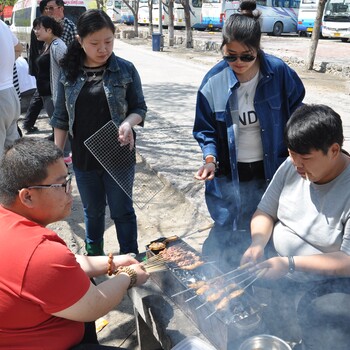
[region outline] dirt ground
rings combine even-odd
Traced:
[[[139,155],[137,162],[140,171],[149,177],[149,181],[153,181],[158,184],[155,190],[156,195],[151,201],[134,206],[138,219],[139,245],[140,251],[144,250],[145,245],[151,240],[163,236],[177,235],[184,239],[196,249],[201,251],[201,245],[208,233],[209,228],[212,223],[210,219],[200,214],[181,192],[177,191],[163,179],[159,178],[156,173],[148,168]],[[111,312],[103,318],[109,322],[98,334],[100,342],[105,345],[112,345],[134,350],[138,349],[136,332],[132,306],[130,299],[126,296],[117,309]],[[64,239],[72,252],[84,254],[84,224],[82,208],[77,187],[73,182],[73,193],[74,201],[71,216],[65,220],[49,225],[53,230]],[[314,72],[306,73],[299,70],[300,74],[308,87],[320,93],[339,89],[339,101],[349,94],[344,91],[344,86],[347,86],[347,80],[337,77],[337,84],[334,84],[334,76]],[[218,57],[217,53],[205,53],[206,59],[203,59],[203,53],[181,48],[166,49],[166,55],[172,55],[193,61],[198,60],[202,63],[207,63],[209,68]],[[106,217],[106,227],[105,240],[106,252],[118,253],[118,246],[113,222],[109,218],[108,211]],[[33,135],[35,137],[45,137],[51,132],[46,115],[41,115],[36,125],[40,128],[40,133]],[[133,44],[150,45],[150,41],[136,40]]]

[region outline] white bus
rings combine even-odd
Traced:
[[[300,5],[298,16],[297,32],[298,32],[300,36],[310,36],[312,33],[316,16],[319,0],[301,0]]]
[[[121,17],[120,22],[123,23],[130,25],[133,25],[134,23],[134,14],[124,1],[122,1],[121,6]],[[128,0],[128,2],[132,8],[135,8],[135,0]]]
[[[281,35],[282,33],[295,32],[297,31],[297,26],[298,12],[300,1],[298,0],[257,0],[257,8],[261,13],[261,31],[264,33],[268,33],[277,36]],[[227,18],[238,10],[240,2],[235,0],[231,1],[221,0],[203,0],[201,20],[201,27],[204,29],[208,28],[209,29],[222,28],[225,20]]]
[[[338,38],[342,40],[340,41],[347,42],[350,38],[350,0],[328,0],[326,4],[324,13],[322,31],[322,36],[332,38]]]
[[[40,0],[19,0],[14,4],[12,16],[11,29],[18,38],[24,47],[27,52],[30,44],[30,36],[34,19],[41,15],[39,7]],[[84,0],[65,0],[64,13],[66,17],[70,19],[75,23],[76,23],[80,15],[88,9]]]
[[[190,11],[191,27],[195,28],[198,23],[200,23],[201,10],[202,4],[202,0],[189,0],[190,6]],[[185,22],[184,9],[182,4],[180,0],[174,0],[174,27],[183,28],[186,26]],[[162,2],[162,26],[167,27],[169,24],[169,17],[168,0]],[[153,5],[152,18],[153,16],[153,24],[159,26],[159,0],[154,0]]]
[[[138,20],[138,23],[141,25],[145,25],[149,24],[149,11],[148,0],[139,0]]]
[[[106,12],[111,19],[114,23],[119,23],[121,20],[121,12],[122,0],[107,0],[106,5]]]

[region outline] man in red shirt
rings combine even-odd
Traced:
[[[4,153],[0,166],[0,223],[1,227],[0,242],[0,348],[61,350],[70,349],[84,341],[84,323],[93,321],[109,312],[121,301],[128,288],[144,283],[149,277],[137,260],[127,255],[115,257],[98,256],[94,257],[75,255],[70,251],[63,240],[54,232],[46,228],[48,224],[61,220],[70,214],[72,202],[71,187],[71,177],[64,162],[62,152],[50,141],[42,139],[24,138],[18,140]],[[116,273],[114,278],[110,278],[96,286],[89,279],[107,273]],[[94,349],[107,347],[93,345]],[[82,349],[89,349],[88,345]]]

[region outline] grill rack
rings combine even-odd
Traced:
[[[207,338],[221,350],[235,350],[247,337],[264,332],[265,328],[261,315],[261,311],[264,305],[260,305],[254,298],[254,289],[247,290],[241,297],[231,301],[228,311],[224,312],[214,312],[215,308],[214,304],[209,302],[205,305],[201,306],[206,300],[203,295],[196,297],[195,290],[187,290],[190,283],[200,280],[208,281],[223,274],[218,267],[213,264],[207,264],[200,266],[193,270],[183,270],[179,268],[176,263],[171,262],[167,262],[168,270],[152,273],[151,278],[172,301],[188,316]],[[200,256],[200,254],[185,242],[181,239],[169,243],[167,247],[178,245]],[[155,255],[146,245],[146,254],[149,258]],[[213,315],[208,318],[211,313]]]

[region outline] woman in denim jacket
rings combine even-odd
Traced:
[[[114,55],[113,50],[115,27],[108,15],[99,10],[87,10],[79,19],[77,25],[78,37],[76,41],[71,44],[62,62],[62,72],[59,84],[55,109],[51,124],[54,128],[55,142],[59,147],[63,147],[68,131],[72,138],[72,149],[73,167],[84,209],[84,216],[86,228],[85,244],[88,255],[104,255],[103,238],[105,227],[105,213],[106,199],[109,206],[111,217],[115,223],[120,250],[120,254],[133,253],[138,253],[136,217],[131,197],[135,168],[135,134],[132,128],[136,125],[143,125],[147,109],[144,99],[139,75],[133,64]],[[127,181],[126,188],[121,188],[84,145],[84,141],[111,120],[119,127],[119,134],[115,138],[115,142],[130,149],[132,161],[126,164],[123,159],[112,159],[112,154],[106,161],[113,162],[117,169],[123,167],[123,175]],[[105,149],[107,156],[110,149]]]
[[[284,127],[292,112],[301,104],[305,94],[305,89],[298,75],[280,59],[264,53],[260,48],[261,34],[259,15],[255,13],[256,5],[255,1],[242,1],[241,12],[234,14],[227,20],[223,29],[223,41],[221,47],[223,54],[223,60],[213,67],[205,76],[198,92],[194,127],[193,133],[203,152],[203,163],[196,175],[197,179],[206,181],[205,197],[209,212],[215,223],[203,247],[203,253],[221,260],[222,267],[228,261],[230,266],[239,264],[240,256],[250,244],[249,222],[266,187],[279,166],[288,155],[283,139]],[[229,258],[224,256],[222,246],[231,245],[235,250],[231,249]]]

